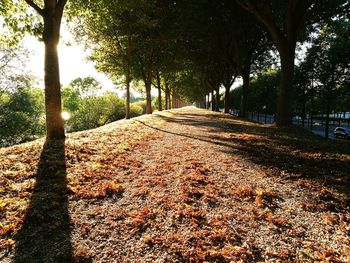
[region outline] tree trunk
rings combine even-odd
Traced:
[[[162,111],[162,97],[161,92],[162,94],[161,88],[161,84],[160,75],[158,71],[157,73],[157,78],[158,94],[158,111]]]
[[[215,105],[216,103],[215,111],[219,112],[220,110],[220,88],[218,87],[215,92],[216,95],[215,100],[216,98],[216,102]]]
[[[169,90],[168,85],[169,84],[165,83],[165,109],[168,110],[169,109],[168,96]]]
[[[276,122],[277,126],[287,126],[292,124],[291,102],[292,100],[291,95],[292,97],[292,89],[294,72],[294,68],[295,48],[286,49],[279,51],[281,59],[281,74],[278,92],[277,111],[277,117]]]
[[[212,90],[211,93],[211,110],[214,111],[215,111],[215,103],[214,94],[214,90]]]
[[[152,71],[150,66],[147,66],[147,74],[145,83],[146,93],[146,114],[152,114],[152,101],[151,94],[152,76]]]
[[[249,93],[250,77],[250,70],[246,70],[242,73],[243,83],[242,94],[241,98],[240,113],[240,117],[245,117],[247,116],[248,100]]]
[[[170,89],[169,88],[168,95],[168,102],[169,110],[172,109],[172,98]]]
[[[59,40],[61,19],[61,15],[57,14],[56,10],[48,10],[44,16],[44,28],[43,37],[45,45],[45,96],[46,118],[47,140],[61,139],[65,138],[64,126],[64,122],[61,115],[62,108],[61,103],[60,77],[59,72],[59,64],[57,47]]]
[[[125,119],[130,119],[130,82],[129,78],[126,82],[126,112]]]
[[[224,111],[225,113],[229,113],[230,107],[230,86],[226,86],[225,88],[225,92]]]
[[[130,73],[130,64],[131,54],[130,56],[131,40],[129,36],[128,38],[127,54],[126,63],[126,72],[125,76],[126,84],[126,113],[125,117],[126,119],[130,119],[130,84],[131,80]]]
[[[146,114],[152,114],[152,110],[151,97],[151,83],[149,82],[147,82],[146,87]]]

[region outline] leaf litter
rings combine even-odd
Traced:
[[[249,262],[350,262],[349,163],[349,145],[335,141],[330,143],[298,129],[282,129],[269,125],[262,125],[231,117],[227,115],[189,107],[170,112],[118,122],[93,130],[69,135],[65,143],[65,157],[68,198],[69,223],[73,262],[230,262],[234,261]],[[33,142],[8,148],[0,149],[0,262],[12,262],[16,249],[16,236],[24,221],[35,185],[37,169],[44,140]],[[53,167],[60,164],[48,163]]]

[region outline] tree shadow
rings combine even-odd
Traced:
[[[200,135],[195,135],[162,129],[143,123],[145,125],[156,130],[183,137],[210,143],[216,145],[223,146],[222,151],[229,154],[234,153],[239,155],[271,171],[271,176],[282,176],[283,172],[287,172],[289,180],[308,179],[312,180],[329,189],[333,189],[349,197],[350,189],[350,175],[349,177],[350,164],[349,160],[345,159],[339,158],[339,154],[349,155],[349,148],[335,141],[329,141],[314,135],[297,127],[279,128],[269,125],[255,125],[249,126],[246,121],[242,122],[238,119],[237,123],[231,121],[237,118],[225,115],[221,116],[208,114],[204,115],[198,114],[179,113],[174,117],[169,117],[163,118],[168,122],[177,123],[181,125],[196,126],[205,126],[209,134],[205,132]],[[344,200],[337,200],[338,204],[344,207],[349,206],[350,199]],[[229,137],[220,135],[224,132],[232,134]],[[224,122],[229,121],[221,125],[217,122]]]
[[[36,176],[36,183],[22,227],[15,236],[16,244],[16,248],[14,260],[15,263],[30,262],[72,262],[72,252],[70,228],[70,218],[68,210],[68,197],[66,173],[65,148],[65,140],[57,140],[55,141],[47,141],[44,145],[41,155]]]

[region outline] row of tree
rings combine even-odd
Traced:
[[[116,82],[124,81],[126,92],[126,118],[130,118],[130,82],[143,80],[146,96],[146,113],[152,113],[151,90],[152,85],[158,89],[159,110],[162,110],[162,92],[165,93],[165,106],[169,109],[171,97],[176,102],[186,99],[190,101],[200,101],[204,103],[208,93],[216,94],[215,109],[219,107],[219,91],[221,86],[225,86],[225,111],[229,110],[230,88],[239,75],[243,80],[240,105],[241,116],[245,116],[247,111],[251,76],[265,70],[275,64],[279,69],[279,83],[274,98],[277,105],[277,125],[291,125],[292,110],[298,85],[294,85],[295,59],[297,43],[309,40],[316,35],[320,36],[307,55],[312,64],[304,64],[307,70],[317,65],[325,70],[324,65],[338,69],[338,63],[331,59],[323,61],[321,55],[325,47],[321,39],[332,39],[335,28],[329,25],[335,21],[341,21],[345,26],[344,38],[348,32],[348,14],[350,5],[348,0],[261,0],[221,0],[217,1],[171,0],[122,0],[118,1],[98,0],[94,1],[72,0],[44,0],[37,4],[34,0],[17,1],[3,0],[0,12],[7,17],[5,21],[15,38],[2,38],[2,42],[13,46],[13,40],[21,37],[21,32],[28,31],[41,37],[45,44],[45,94],[47,137],[55,139],[64,137],[64,128],[61,116],[61,94],[59,76],[57,46],[59,39],[61,22],[64,11],[70,21],[77,40],[84,42],[91,51],[91,59],[96,62],[97,69],[107,74]],[[324,75],[312,75],[314,82],[335,88],[339,86],[337,74],[333,74],[329,79],[323,81]],[[29,5],[34,12],[28,11]]]
[[[42,89],[36,88],[31,78],[19,77],[11,81],[11,89],[4,90],[0,91],[0,147],[8,146],[35,139],[44,135],[46,130],[45,125],[45,112],[44,93]],[[78,78],[74,80],[66,87],[62,87],[62,110],[66,114],[65,129],[71,132],[85,130],[95,128],[117,120],[125,118],[125,99],[120,97],[115,93],[108,92],[102,93],[100,83],[90,77],[86,78]],[[130,117],[140,116],[146,112],[146,101],[142,98],[136,98],[131,93]],[[157,109],[158,105],[157,97],[154,97],[152,105],[153,109]]]

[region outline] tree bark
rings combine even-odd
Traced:
[[[45,72],[45,98],[46,118],[47,140],[61,139],[65,138],[64,126],[64,122],[61,115],[62,108],[61,103],[60,77],[59,72],[59,63],[57,47],[59,41],[61,20],[62,16],[62,11],[57,11],[55,8],[45,10],[45,14],[43,15],[44,21],[44,25],[43,38],[45,46],[45,64],[44,68]]]
[[[225,88],[225,92],[224,111],[225,113],[229,113],[230,107],[230,86],[226,86]]]
[[[214,94],[214,90],[212,90],[211,93],[211,110],[214,111],[215,111],[215,103]]]
[[[168,110],[169,109],[168,98],[168,89],[169,91],[168,85],[169,84],[165,83],[165,109]]]
[[[130,119],[130,73],[128,68],[126,75],[126,113],[125,117],[126,119]]]
[[[162,111],[162,97],[161,84],[160,75],[158,71],[157,74],[157,80],[158,96],[158,111]]]
[[[215,94],[216,94],[215,98],[216,100],[215,111],[219,112],[220,111],[219,107],[220,109],[220,88],[218,88],[220,87],[216,88]]]
[[[249,93],[250,77],[250,70],[245,70],[242,72],[243,84],[241,99],[240,112],[240,117],[245,117],[247,116],[248,100]]]
[[[288,48],[280,50],[281,64],[281,74],[279,86],[278,90],[277,111],[277,117],[276,122],[277,126],[287,126],[292,124],[292,115],[291,111],[292,91],[291,93],[294,73],[294,68],[295,48]]]
[[[126,82],[126,113],[125,117],[126,119],[130,119],[130,84],[131,80],[130,73],[130,63],[131,55],[130,57],[131,40],[129,36],[128,38],[127,54],[126,63],[126,72],[125,76]]]
[[[151,83],[148,82],[146,85],[146,114],[152,114],[151,96]]]
[[[152,77],[152,71],[151,66],[148,65],[147,68],[147,74],[145,83],[146,93],[146,114],[152,114],[152,100],[151,95]]]

